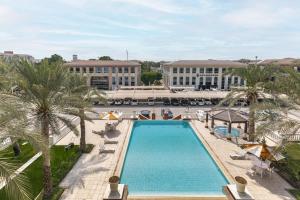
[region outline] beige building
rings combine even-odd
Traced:
[[[21,59],[26,60],[32,62],[36,61],[35,60],[33,56],[26,54],[17,54],[12,51],[5,51],[2,53],[0,53],[0,59],[4,59],[4,60],[9,62],[11,61],[15,61]]]
[[[214,88],[219,89],[229,89],[231,85],[240,86],[245,85],[245,81],[237,76],[230,76],[225,73],[227,69],[233,68],[237,68],[246,67],[247,65],[245,64],[228,60],[182,60],[169,63],[165,63],[163,66],[163,76],[165,85],[171,88],[182,87],[188,87],[202,90]]]
[[[117,89],[122,86],[136,86],[140,85],[141,73],[141,64],[137,62],[127,61],[120,61],[116,60],[112,61],[108,60],[109,61],[91,60],[78,60],[76,58],[71,62],[64,64],[69,68],[70,72],[79,73],[87,76],[87,80],[89,85],[97,88],[103,90],[113,90]]]
[[[291,67],[295,69],[296,71],[300,72],[300,59],[290,58],[285,58],[281,59],[270,59],[264,60],[258,63],[259,65],[264,66],[269,66],[267,65],[273,66],[271,65],[275,66],[286,67]]]

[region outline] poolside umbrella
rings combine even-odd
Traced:
[[[245,149],[244,150],[249,153],[254,155],[259,158],[273,160],[277,161],[282,159],[285,157],[278,153],[274,152],[272,148],[267,146],[266,144],[247,144]]]
[[[111,112],[104,114],[100,115],[100,119],[105,120],[118,120],[120,116],[118,113],[112,112]]]

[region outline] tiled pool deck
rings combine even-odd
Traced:
[[[95,144],[96,146],[90,154],[86,154],[82,156],[74,167],[61,183],[60,186],[66,188],[61,198],[64,200],[101,200],[108,183],[108,178],[113,174],[118,162],[124,155],[121,154],[124,143],[126,147],[125,138],[129,136],[130,130],[132,126],[132,122],[127,120],[123,121],[118,127],[120,134],[112,136],[114,139],[119,141],[118,145],[115,145],[116,152],[113,154],[99,154],[99,146],[103,144],[103,139],[99,136],[92,133],[92,130],[103,130],[104,128],[105,121],[96,120],[92,123],[87,121],[87,143]],[[258,175],[254,176],[250,175],[248,171],[251,167],[251,161],[247,160],[232,160],[228,155],[234,151],[239,151],[239,147],[236,145],[226,140],[220,139],[209,133],[209,130],[204,127],[204,123],[197,121],[192,121],[191,124],[197,134],[199,134],[204,143],[209,147],[211,151],[220,163],[222,170],[229,176],[233,177],[237,175],[240,175],[246,178],[248,182],[248,189],[257,200],[264,200],[295,199],[285,190],[292,187],[275,173],[270,177],[266,177],[262,178]],[[70,133],[57,144],[67,144],[73,140],[77,145],[80,139],[72,133]]]

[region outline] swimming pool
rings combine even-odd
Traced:
[[[176,195],[216,196],[223,195],[222,186],[229,183],[191,127],[188,122],[182,121],[135,121],[133,128],[121,174],[121,183],[128,184],[129,191],[130,195],[155,196]]]
[[[215,132],[224,136],[227,136],[228,134],[228,127],[224,126],[216,126],[214,129]],[[232,128],[231,131],[231,136],[235,137],[239,137],[240,133],[240,131],[238,129],[234,128]]]

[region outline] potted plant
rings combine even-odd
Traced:
[[[118,191],[118,187],[119,181],[120,180],[118,176],[113,176],[109,178],[109,181],[111,192],[117,192]]]
[[[238,176],[236,176],[235,179],[237,191],[242,193],[245,192],[245,188],[247,184],[247,180],[245,178]]]

